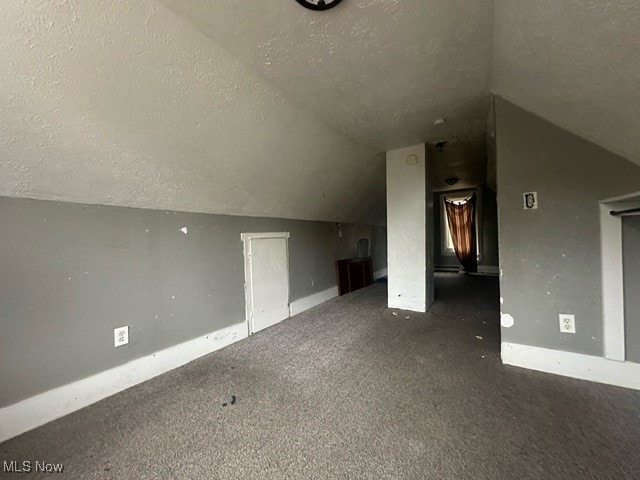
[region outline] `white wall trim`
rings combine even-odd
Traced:
[[[294,316],[327,301],[338,296],[338,286],[334,286],[327,289],[297,300],[291,302],[290,307],[290,315]],[[373,276],[374,280],[385,277],[388,273],[386,268],[373,272]]]
[[[373,272],[373,277],[374,281],[384,277],[388,276],[388,269],[386,268]]]
[[[493,275],[498,275],[499,273],[499,268],[496,264],[496,266],[486,265],[479,265],[477,268],[478,273],[488,274]]]
[[[434,268],[436,272],[439,272],[456,273],[463,269],[462,268],[461,266],[445,265],[441,265],[439,266],[435,266]]]
[[[242,322],[237,324],[165,349],[97,374],[45,392],[0,409],[0,442],[4,441],[80,409],[140,383],[179,367],[196,359],[247,337],[246,323]]]
[[[426,312],[426,306],[424,302],[414,301],[403,299],[399,301],[394,298],[388,298],[388,308],[408,311],[418,312],[422,313]]]
[[[290,307],[290,315],[292,316],[296,315],[327,301],[338,296],[338,286],[334,286],[330,288],[291,302]]]
[[[245,322],[247,331],[249,335],[255,333],[254,319],[253,314],[254,303],[253,294],[254,286],[253,288],[252,255],[252,241],[260,239],[285,239],[286,243],[287,261],[287,277],[288,293],[289,313],[291,310],[291,304],[290,297],[291,293],[289,263],[289,244],[290,232],[249,232],[245,233],[241,233],[241,239],[243,243],[244,266]]]
[[[601,255],[603,316],[603,330],[604,356],[610,360],[624,361],[626,357],[625,348],[624,288],[623,266],[622,219],[609,214],[615,209],[610,205],[600,204]]]
[[[477,272],[470,273],[466,271],[466,274],[477,275],[482,275],[499,276],[499,266],[489,266],[479,265],[477,268]],[[435,269],[436,272],[459,273],[464,273],[464,270],[462,266],[436,266]]]
[[[433,272],[433,237],[430,226],[432,215],[432,194],[430,177],[427,173],[432,158],[427,156],[426,145],[423,143],[413,146],[392,150],[386,152],[387,230],[388,307],[424,312],[431,303],[433,296],[433,283],[431,279]]]
[[[624,282],[623,259],[622,217],[610,215],[612,211],[629,209],[640,206],[640,192],[633,193],[601,201],[600,206],[601,265],[602,284],[603,331],[604,353],[605,357],[612,360],[622,361],[626,360],[625,341]]]
[[[249,239],[254,239],[277,238],[290,238],[290,232],[256,232],[254,233],[241,233],[241,239],[243,242]]]
[[[618,203],[634,202],[640,200],[640,191],[635,192],[603,200],[599,203],[605,204]]]
[[[512,343],[503,342],[501,350],[503,364],[549,373],[632,389],[640,390],[640,364],[629,362],[621,362],[601,357]]]

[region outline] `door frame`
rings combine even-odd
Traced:
[[[600,216],[601,261],[603,315],[603,343],[604,357],[610,360],[626,362],[624,279],[623,265],[622,216],[611,216],[611,211],[640,207],[640,191],[630,194],[605,200],[599,202]]]
[[[289,259],[289,244],[290,232],[252,232],[250,233],[241,233],[241,239],[243,243],[244,267],[244,272],[245,278],[244,282],[245,300],[245,322],[248,335],[252,335],[253,323],[252,309],[253,303],[252,267],[251,262],[252,255],[251,252],[251,246],[252,240],[261,239],[284,239],[286,247],[287,273],[287,300],[290,313],[291,293]]]

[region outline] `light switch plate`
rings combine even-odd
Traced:
[[[560,331],[563,333],[570,333],[575,334],[576,332],[575,319],[575,315],[571,314],[559,314],[559,321]]]
[[[128,344],[129,342],[129,329],[128,325],[123,327],[115,328],[114,331],[114,346],[117,347]]]

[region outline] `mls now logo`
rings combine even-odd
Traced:
[[[19,462],[17,461],[3,461],[3,473],[28,473],[32,472],[55,473],[62,473],[64,469],[63,464],[56,464],[39,461],[34,462],[28,461]]]

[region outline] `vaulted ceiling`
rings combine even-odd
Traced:
[[[331,11],[317,12],[302,9],[291,0],[252,1],[222,0],[211,1],[189,0],[159,0],[177,14],[261,75],[284,90],[299,102],[354,139],[379,151],[383,151],[425,141],[428,136],[457,135],[462,139],[475,140],[485,134],[491,67],[493,0],[377,0],[348,0]],[[434,128],[434,121],[445,116],[448,122],[439,128]]]
[[[3,0],[0,11],[0,194],[153,208],[340,221],[384,223],[384,150],[421,142],[448,141],[444,155],[436,155],[436,176],[467,176],[470,184],[482,180],[486,156],[486,134],[491,90],[521,106],[631,159],[640,163],[640,137],[635,135],[640,118],[638,37],[640,10],[636,2],[556,0],[345,0],[333,10],[313,13],[291,0],[234,1],[230,0],[46,0],[38,2]]]
[[[640,2],[624,0],[496,0],[495,21],[493,91],[526,109],[554,123],[640,165]]]

